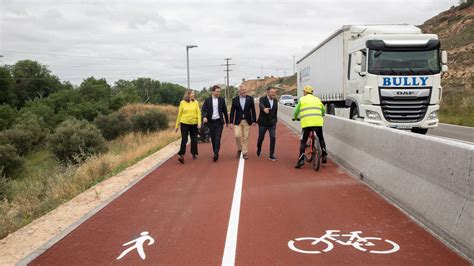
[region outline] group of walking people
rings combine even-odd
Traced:
[[[257,156],[260,157],[265,136],[268,130],[270,141],[270,150],[268,159],[272,161],[278,160],[275,155],[278,102],[276,96],[276,88],[268,87],[265,95],[258,100],[259,113],[258,120],[257,116],[254,98],[248,95],[245,87],[241,85],[238,90],[238,95],[232,99],[229,117],[227,106],[224,98],[220,97],[221,89],[217,84],[211,88],[212,95],[204,100],[201,109],[193,91],[188,89],[180,104],[175,127],[176,132],[181,131],[181,145],[178,154],[178,161],[183,164],[189,135],[191,140],[191,150],[192,158],[196,159],[198,155],[198,131],[204,123],[208,125],[212,146],[214,163],[218,161],[221,143],[221,139],[224,127],[234,130],[237,148],[236,157],[247,160],[249,151],[248,144],[250,127],[258,125]],[[322,131],[324,107],[319,99],[313,95],[313,88],[304,88],[305,95],[295,109],[295,118],[301,114],[301,124],[303,129],[301,139],[300,156],[295,167],[300,168],[304,163],[303,156],[307,138],[310,130],[315,130],[320,140],[323,151],[323,162],[325,163],[327,154]]]

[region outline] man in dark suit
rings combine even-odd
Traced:
[[[257,145],[257,156],[260,156],[262,143],[263,143],[266,131],[268,131],[270,136],[270,152],[269,159],[272,161],[276,161],[278,160],[275,156],[276,130],[277,118],[278,104],[276,98],[276,89],[272,87],[267,87],[267,95],[260,98],[259,101],[260,112],[258,120],[259,130],[259,135]]]
[[[230,120],[231,128],[235,127],[234,129],[238,151],[237,152],[237,159],[242,154],[243,159],[248,159],[248,142],[250,127],[253,123],[254,126],[256,122],[256,114],[255,107],[254,98],[246,94],[246,88],[242,84],[239,88],[239,95],[234,98],[233,97],[230,115]]]
[[[204,123],[208,123],[209,127],[211,140],[214,154],[213,161],[215,162],[218,160],[219,156],[220,145],[223,128],[224,122],[228,126],[229,121],[227,109],[225,101],[220,95],[221,89],[218,85],[212,86],[212,95],[205,100],[202,107],[202,114]]]

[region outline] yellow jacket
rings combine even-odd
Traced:
[[[322,127],[324,123],[323,117],[325,113],[325,109],[323,104],[319,98],[309,93],[308,95],[301,97],[294,111],[294,118],[300,116],[301,120],[301,128],[311,127],[315,127],[319,126]]]
[[[176,128],[179,128],[179,124],[182,123],[192,125],[198,124],[200,127],[201,123],[201,113],[198,102],[196,100],[188,102],[183,100],[180,102],[178,114],[176,122]]]

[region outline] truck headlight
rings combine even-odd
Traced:
[[[434,120],[438,119],[438,110],[431,112],[429,116],[428,115],[428,120]]]
[[[369,119],[376,120],[381,120],[381,119],[380,115],[376,112],[370,110],[366,110],[366,115]]]

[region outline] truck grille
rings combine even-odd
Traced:
[[[398,97],[392,97],[380,96],[381,108],[384,116],[387,121],[391,122],[412,123],[421,121],[425,116],[427,112],[428,107],[430,100],[430,96],[423,97],[406,97],[402,96]]]

